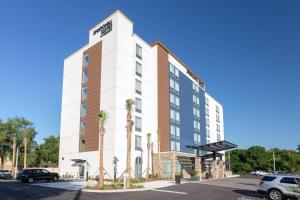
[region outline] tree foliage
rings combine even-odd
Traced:
[[[273,150],[275,155],[276,171],[283,171],[287,172],[294,173],[300,172],[300,153],[296,151],[292,150],[281,149],[275,148],[267,150],[263,147],[259,146],[253,146],[247,149],[236,149],[230,152],[230,158],[231,168],[234,173],[241,174],[248,174],[252,171],[257,170],[262,170],[268,172],[273,172]],[[226,153],[227,159],[229,158],[229,152]]]

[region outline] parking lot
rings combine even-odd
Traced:
[[[147,200],[163,198],[165,200],[173,199],[208,200],[222,200],[226,199],[231,200],[253,200],[262,199],[264,198],[256,193],[256,188],[253,184],[259,180],[245,177],[240,178],[236,178],[221,180],[216,180],[204,181],[200,183],[186,183],[179,185],[175,185],[162,188],[143,191],[116,193],[97,193],[85,192],[79,189],[80,190],[73,191],[61,189],[57,189],[46,187],[42,187],[35,184],[23,184],[16,181],[0,181],[0,188],[1,200],[16,200],[20,199],[24,200],[41,199],[72,199],[76,200],[83,199],[122,199],[126,200],[139,199],[143,199]]]

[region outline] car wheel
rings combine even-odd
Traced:
[[[34,181],[35,180],[31,177],[29,177],[28,180],[29,183],[33,183]]]
[[[268,195],[269,199],[274,200],[282,200],[283,199],[283,195],[282,194],[279,190],[273,189],[269,191]]]
[[[53,179],[53,181],[57,181],[58,180],[57,176],[54,176]]]

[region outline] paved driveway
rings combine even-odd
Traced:
[[[54,199],[56,200],[60,199],[65,200],[85,200],[92,199],[96,200],[100,199],[107,200],[114,200],[118,199],[127,200],[161,200],[174,200],[172,199],[185,200],[257,200],[262,199],[255,191],[225,187],[221,186],[209,185],[194,183],[188,183],[179,185],[175,185],[159,189],[136,192],[114,193],[92,193],[84,192],[80,190],[76,191],[71,191],[60,189],[49,188],[28,184],[23,184],[19,182],[0,182],[0,200],[27,200]]]
[[[227,187],[241,189],[252,190],[256,191],[259,183],[259,177],[246,176],[241,176],[241,177],[222,179],[212,180],[208,180],[200,182],[200,184],[214,185],[217,186]]]

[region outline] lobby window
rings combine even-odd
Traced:
[[[135,119],[135,131],[141,131],[142,127],[142,119],[141,118],[136,116]]]
[[[141,113],[142,111],[142,100],[139,98],[135,98],[135,111]]]
[[[139,136],[135,135],[135,150],[141,150],[141,143],[142,145],[141,140],[141,136]]]
[[[136,75],[137,75],[141,77],[142,77],[142,64],[141,64],[138,62],[136,62]]]
[[[135,87],[136,93],[141,94],[142,94],[142,85],[141,81],[140,81],[136,79],[135,82]]]
[[[85,100],[87,97],[87,87],[83,87],[82,90],[82,100]]]
[[[89,56],[88,53],[85,53],[83,56],[83,66],[87,66],[88,64],[88,60]]]
[[[87,115],[86,114],[87,107],[85,103],[83,104],[81,104],[81,115],[82,117]]]
[[[137,58],[142,59],[142,47],[137,44],[136,45],[136,57],[139,57]]]
[[[82,78],[82,82],[85,83],[88,79],[88,71],[87,67],[84,67],[83,70]]]

